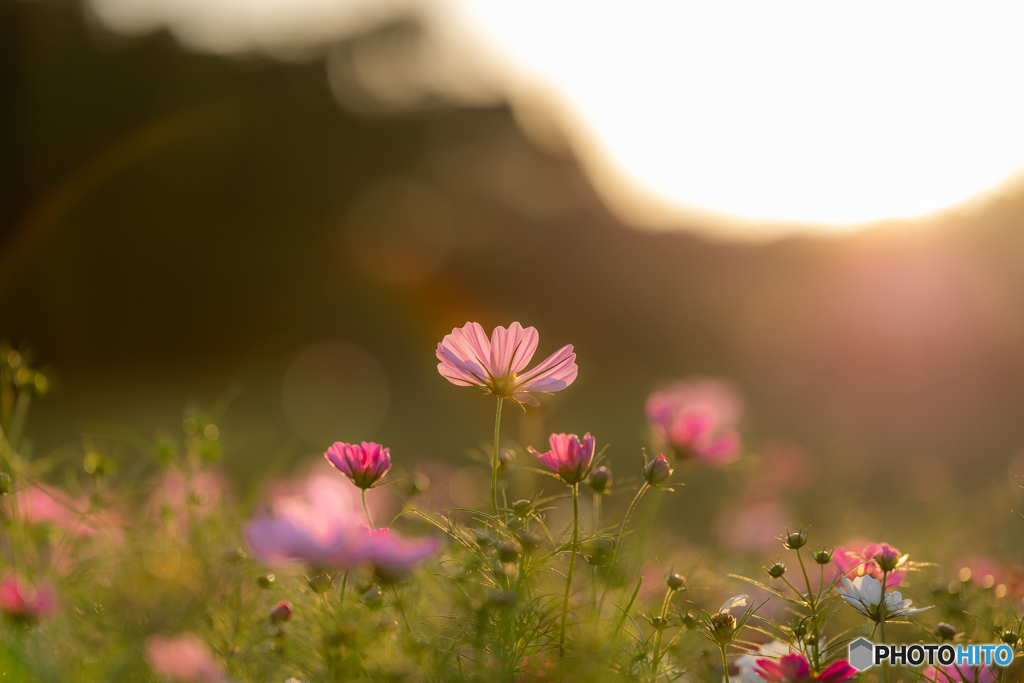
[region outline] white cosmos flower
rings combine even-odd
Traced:
[[[842,587],[838,589],[839,594],[859,612],[875,621],[879,621],[879,607],[883,593],[880,581],[868,575],[864,575],[851,580],[845,577],[842,580]],[[910,599],[903,599],[899,590],[884,594],[885,606],[885,617],[887,621],[894,617],[909,616],[925,611],[932,607],[912,608]]]
[[[744,683],[765,683],[765,679],[756,671],[756,663],[758,659],[768,658],[777,660],[784,656],[789,654],[792,650],[790,646],[782,641],[775,640],[760,647],[757,654],[745,654],[735,658],[735,663],[739,670],[739,674],[731,679]]]
[[[732,608],[745,606],[747,605],[748,595],[738,595],[727,600],[722,606],[719,611],[719,613],[728,613]]]

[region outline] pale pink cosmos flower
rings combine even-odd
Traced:
[[[334,443],[323,455],[329,463],[345,475],[358,487],[362,489],[369,489],[376,485],[388,472],[392,466],[389,449],[375,443],[365,441],[358,445],[339,442]]]
[[[172,638],[155,635],[148,638],[145,643],[146,657],[153,672],[161,679],[175,683],[218,683],[227,680],[223,670],[204,643],[192,634],[185,633]]]
[[[386,528],[374,530],[366,528],[366,542],[362,554],[364,559],[372,564],[378,577],[388,581],[396,581],[405,577],[411,569],[438,550],[441,544],[435,538],[420,539],[405,539],[393,534]]]
[[[779,660],[764,658],[757,661],[758,672],[763,679],[769,683],[839,683],[852,680],[860,673],[846,661],[838,661],[834,662],[819,673],[814,672],[806,658],[797,652],[782,656]]]
[[[578,371],[572,346],[567,344],[531,370],[525,370],[537,348],[539,337],[535,327],[524,328],[516,321],[507,328],[496,326],[489,340],[481,324],[470,322],[463,327],[455,329],[440,342],[436,352],[439,373],[454,384],[461,386],[477,386],[496,396],[535,406],[540,404],[533,394],[554,392],[566,388],[575,380]]]
[[[170,530],[183,534],[187,529],[190,520],[204,520],[216,511],[220,505],[231,498],[229,482],[225,476],[219,472],[207,470],[195,470],[191,471],[169,471],[162,474],[151,493],[146,505],[150,513],[161,517]]]
[[[330,477],[314,477],[308,481],[300,494],[280,495],[272,502],[272,514],[260,514],[245,527],[245,534],[250,546],[258,556],[270,563],[297,560],[319,567],[343,567],[362,562],[372,563],[380,575],[397,578],[437,550],[440,544],[434,539],[405,539],[391,533],[385,528],[374,530],[365,525],[346,497],[337,495],[336,483]]]
[[[737,393],[726,383],[716,380],[695,380],[686,382],[679,382],[649,396],[646,403],[647,416],[656,440],[669,444],[680,459],[695,458],[710,465],[723,466],[735,460],[740,451],[740,438],[735,428],[742,411],[742,403]]]
[[[301,493],[277,496],[272,503],[272,514],[260,514],[245,527],[245,535],[252,549],[263,559],[272,563],[287,560],[299,560],[320,566],[344,566],[359,560],[365,534],[350,503],[345,497],[337,495],[336,486],[328,477],[314,477],[308,481]]]
[[[532,446],[527,449],[547,467],[557,473],[564,482],[571,486],[581,481],[586,477],[592,463],[595,449],[595,438],[588,433],[581,439],[575,434],[557,433],[549,437],[550,450],[544,454],[537,452]]]
[[[949,666],[929,667],[924,670],[923,675],[927,681],[935,681],[939,683],[994,683],[997,679],[996,671],[989,665],[972,666],[968,665]]]
[[[53,611],[55,601],[52,593],[46,586],[34,587],[20,581],[16,576],[10,575],[0,583],[0,612],[10,619],[23,622],[36,622]]]
[[[861,551],[853,551],[850,547],[859,544],[855,541],[849,543],[844,547],[837,547],[832,558],[840,577],[844,575],[852,578],[866,575],[881,581],[883,572],[879,564],[879,560],[895,562],[901,557],[899,551],[894,547],[886,543],[867,543]],[[889,589],[899,587],[905,575],[905,571],[891,571],[886,575],[885,588]]]

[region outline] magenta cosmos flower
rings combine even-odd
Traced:
[[[924,670],[923,675],[927,681],[935,681],[939,683],[995,683],[997,676],[995,670],[987,665],[974,666],[970,665],[951,666],[929,667]]]
[[[677,383],[663,390],[652,393],[646,401],[647,418],[657,440],[670,445],[680,459],[695,458],[706,463],[719,466],[735,461],[740,449],[740,440],[734,426],[741,414],[741,402],[737,394],[728,384],[715,380],[698,380]]]
[[[203,642],[191,634],[182,634],[173,638],[155,635],[148,638],[145,643],[147,659],[151,668],[158,678],[176,683],[219,683],[227,679],[223,670]]]
[[[45,587],[33,587],[21,581],[16,577],[12,575],[0,582],[0,612],[10,619],[21,622],[36,622],[50,613],[54,606],[54,599],[50,590]]]
[[[882,567],[893,567],[902,566],[905,561],[898,549],[886,543],[867,543],[861,552],[855,551],[847,547],[840,547],[835,550],[833,559],[839,574],[852,578],[866,575],[881,581],[883,574]],[[889,571],[886,577],[885,588],[890,589],[898,587],[905,575],[905,571]]]
[[[567,484],[571,486],[583,480],[587,475],[593,460],[595,445],[595,439],[588,432],[581,440],[576,434],[551,434],[549,440],[550,450],[542,454],[536,451],[533,447],[529,447],[529,451],[537,457],[547,467],[557,473],[560,478]]]
[[[846,661],[836,661],[819,673],[813,672],[804,656],[798,653],[792,653],[782,657],[778,661],[766,658],[757,660],[757,672],[767,683],[840,683],[851,680],[857,676],[859,672]]]
[[[389,450],[379,444],[365,441],[358,445],[339,442],[335,443],[323,454],[329,463],[344,474],[358,487],[362,489],[370,489],[385,476],[392,466]]]
[[[436,353],[439,373],[454,384],[461,386],[477,386],[496,396],[535,406],[539,404],[533,394],[554,392],[566,388],[575,380],[578,371],[572,346],[567,344],[531,370],[525,370],[537,348],[539,337],[535,327],[524,328],[516,321],[507,328],[496,326],[489,340],[481,324],[470,322],[463,327],[455,329],[439,343]]]

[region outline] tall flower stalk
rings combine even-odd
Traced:
[[[501,416],[503,397],[499,395],[497,398],[497,404],[494,431],[492,459],[491,460],[491,493],[492,513],[497,520],[499,513],[497,498],[497,476],[499,465],[498,455],[499,451],[499,440]]]
[[[573,532],[571,541],[570,560],[566,580],[559,636],[559,657],[564,659],[565,649],[565,641],[570,593],[577,552],[579,523],[578,496],[578,482],[572,485],[573,511]]]

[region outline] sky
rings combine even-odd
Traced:
[[[346,83],[351,81],[401,110],[436,94],[461,102],[510,101],[527,132],[569,147],[579,157],[609,208],[631,224],[655,228],[701,223],[732,232],[849,231],[879,220],[922,216],[987,195],[1024,168],[1024,90],[1018,87],[1024,44],[1015,34],[1024,17],[1020,3],[848,2],[581,2],[492,2],[461,0],[89,0],[96,19],[110,30],[137,34],[167,26],[187,47],[218,53],[263,52],[282,59],[325,59],[341,104],[351,104]],[[357,52],[343,71],[328,45],[393,20],[412,17],[423,30],[402,64],[368,48]]]

